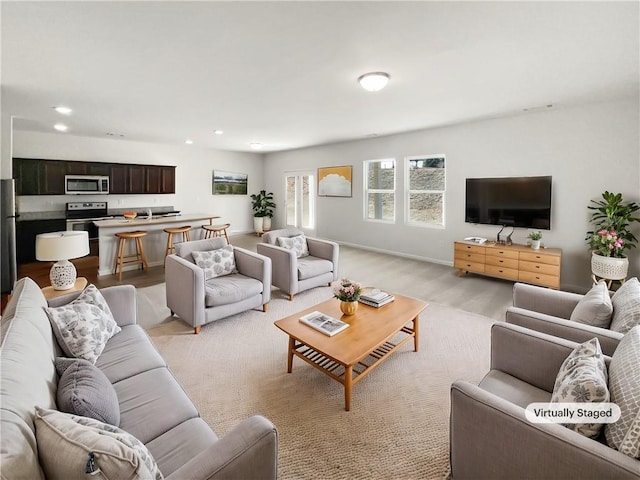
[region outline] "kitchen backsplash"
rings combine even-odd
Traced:
[[[141,209],[145,208],[160,209],[167,209],[161,205],[170,205],[175,199],[175,195],[168,195],[136,195],[132,196],[118,195],[62,195],[58,196],[54,195],[40,196],[16,196],[16,203],[17,211],[21,213],[32,212],[64,211],[67,202],[107,202],[109,210],[125,210],[128,208]]]

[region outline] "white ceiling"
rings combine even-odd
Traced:
[[[14,124],[17,129],[53,132],[52,125],[60,120],[69,126],[69,134],[108,138],[107,133],[129,140],[181,144],[189,137],[197,147],[249,151],[249,142],[262,142],[266,152],[414,130],[489,117],[519,113],[525,108],[552,104],[556,107],[628,96],[637,98],[639,86],[639,2],[78,2],[2,2],[2,110],[16,116]],[[387,71],[392,77],[386,89],[375,93],[364,92],[357,83],[357,76],[369,71]],[[61,104],[74,108],[71,117],[62,117],[51,108]],[[224,135],[213,135],[215,129],[224,130]]]

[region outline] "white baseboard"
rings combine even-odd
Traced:
[[[346,242],[338,241],[338,244],[352,247],[375,252],[380,253],[388,254],[394,256],[438,264],[453,267],[453,261],[446,261],[438,259],[399,252],[382,249],[363,245]]]

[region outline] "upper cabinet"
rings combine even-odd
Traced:
[[[110,194],[175,194],[175,166],[140,165],[134,164],[120,164],[93,162],[13,158],[13,176],[16,182],[16,195],[64,195],[64,175],[106,175],[110,177]]]

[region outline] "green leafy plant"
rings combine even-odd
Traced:
[[[542,238],[542,234],[540,231],[536,231],[534,232],[530,232],[527,237],[528,238],[534,241],[541,240]]]
[[[272,218],[276,205],[273,201],[273,193],[271,192],[267,193],[266,190],[261,190],[258,194],[254,194],[250,195],[252,202],[252,208],[254,213],[254,217],[267,217]]]
[[[624,202],[621,193],[614,194],[605,190],[601,200],[591,200],[591,204],[587,208],[593,211],[590,220],[595,229],[587,233],[586,239],[591,249],[603,256],[608,257],[623,258],[625,251],[636,247],[637,239],[630,229],[630,223],[635,222],[640,222],[640,217],[634,214],[640,210],[640,206],[634,202]]]

